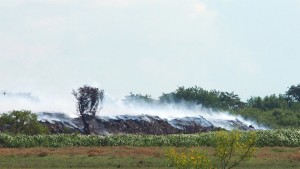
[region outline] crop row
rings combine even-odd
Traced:
[[[108,136],[92,135],[69,134],[49,135],[35,135],[31,136],[25,135],[9,135],[4,133],[0,133],[0,147],[14,147],[18,148],[25,147],[61,147],[84,146],[175,146],[179,147],[186,146],[184,147],[199,146],[214,146],[216,132],[209,132],[207,133],[192,134],[162,135],[112,135]],[[294,130],[290,129],[288,130],[275,130],[255,131],[257,137],[256,146],[279,146],[296,147],[300,146],[300,129],[296,129]],[[247,131],[242,134],[247,134]]]

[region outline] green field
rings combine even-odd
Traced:
[[[119,147],[80,147],[58,148],[0,148],[0,169],[11,168],[128,168],[126,169],[135,168],[162,168],[175,168],[167,166],[167,160],[164,154],[166,148],[156,147],[134,147],[123,146]],[[237,168],[250,169],[275,169],[300,168],[300,148],[276,147],[264,147],[258,148],[258,152],[256,156],[248,161],[239,165]],[[215,159],[213,152],[213,148],[205,148],[211,157]]]

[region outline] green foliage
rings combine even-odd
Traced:
[[[206,154],[199,151],[191,150],[177,151],[174,147],[172,148],[167,150],[166,152],[166,156],[168,159],[168,165],[170,166],[174,166],[178,169],[213,169],[211,160],[209,160],[207,155]]]
[[[159,98],[160,103],[178,103],[180,101],[179,97],[178,99],[175,92],[170,92],[172,93],[163,93]]]
[[[222,92],[215,90],[209,91],[197,86],[188,88],[183,87],[179,87],[176,91],[169,93],[163,93],[159,98],[159,103],[178,103],[184,101],[189,103],[193,103],[201,105],[206,108],[210,108],[217,111],[228,111],[235,114],[240,115],[246,118],[267,126],[271,128],[300,128],[300,84],[296,86],[291,86],[288,91],[284,94],[275,95],[275,94],[263,97],[252,97],[245,102],[242,102],[239,97],[239,96],[232,92]]]
[[[164,103],[165,102],[170,103],[184,101],[200,104],[205,107],[208,108],[218,109],[225,110],[232,110],[241,108],[244,104],[241,101],[238,95],[237,95],[232,92],[230,93],[226,92],[222,92],[214,90],[208,91],[200,87],[196,86],[194,87],[188,88],[180,87],[174,92],[173,92],[166,94],[165,93],[161,96],[159,97],[160,101]]]
[[[298,128],[300,125],[300,111],[296,111],[288,109],[280,109],[264,110],[256,108],[244,108],[234,113],[241,115],[245,118],[248,119],[253,120],[260,124],[263,124],[268,127],[273,128],[281,128],[286,127],[284,128],[289,128],[293,127],[294,128]]]
[[[4,113],[0,118],[0,126],[2,126],[5,133],[6,132],[14,134],[26,134],[31,135],[40,134],[44,134],[48,132],[46,127],[39,123],[37,119],[37,115],[32,113],[30,112],[32,111],[27,111],[23,110],[25,111],[14,111],[7,113],[9,114]]]
[[[216,154],[218,158],[220,161],[220,167],[223,169],[229,168],[228,169],[232,168],[236,166],[242,161],[244,161],[254,156],[256,151],[257,150],[253,147],[256,145],[256,133],[254,132],[247,132],[249,133],[243,135],[242,133],[238,131],[234,131],[230,132],[220,131],[222,132],[217,132],[216,137]]]
[[[126,96],[124,101],[128,103],[135,102],[140,102],[149,103],[153,103],[156,101],[150,97],[152,96],[147,94],[146,95],[138,94],[129,93],[131,94],[127,96]]]
[[[224,108],[222,109],[230,110],[234,110],[239,109],[244,107],[244,103],[242,102],[237,94],[234,94],[232,91],[231,93],[225,92],[214,91],[214,93],[216,93],[222,106],[220,106]]]
[[[293,84],[286,93],[286,94],[291,100],[300,102],[300,84],[299,84],[295,86]]]
[[[256,133],[254,132],[242,133],[238,131],[226,132],[227,131],[216,132],[214,140],[215,148],[215,155],[217,156],[217,160],[220,162],[220,166],[218,168],[229,169],[237,166],[241,161],[245,161],[255,155],[256,149],[254,148],[256,141]],[[195,149],[189,150],[179,151],[174,148],[172,148],[166,151],[166,156],[169,160],[169,164],[179,169],[206,169],[217,168],[213,166],[213,164],[206,154],[200,151],[195,151]]]
[[[286,97],[283,95],[276,96],[274,93],[273,95],[267,96],[263,97],[265,98],[257,97],[251,97],[247,102],[247,106],[252,108],[256,108],[264,110],[270,110],[278,108],[283,109],[288,109],[290,105]]]
[[[11,135],[3,133],[0,133],[0,145],[3,147],[17,147],[15,148],[24,147],[61,147],[84,146],[153,146],[170,146],[183,147],[206,146],[215,146],[216,137],[217,132],[210,132],[208,133],[192,134],[164,135],[113,135],[109,136],[91,135],[70,134],[48,135],[35,135],[31,136],[27,135]],[[276,130],[256,131],[257,139],[256,146],[278,146],[295,147],[300,146],[300,130],[294,129],[288,130]],[[241,132],[243,138],[245,133],[247,136],[247,132]]]

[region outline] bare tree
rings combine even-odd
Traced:
[[[95,116],[99,109],[99,104],[103,104],[102,103],[104,96],[104,90],[99,90],[98,88],[85,85],[82,87],[78,88],[78,90],[77,91],[73,90],[72,93],[75,97],[77,101],[77,110],[79,113],[81,117],[82,123],[83,121],[84,128],[83,130],[85,134],[91,134],[90,125],[90,121],[95,118]]]

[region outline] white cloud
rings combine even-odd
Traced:
[[[91,4],[93,5],[104,6],[124,6],[131,5],[137,3],[137,1],[135,0],[91,0]]]
[[[214,10],[208,7],[209,6],[205,3],[196,1],[192,1],[191,6],[190,13],[190,17],[193,18],[197,18],[201,17],[205,19],[209,19],[211,20],[217,16],[217,12]]]
[[[29,4],[35,4],[33,3],[39,4],[56,5],[64,5],[74,2],[71,0],[42,0],[44,1],[38,0],[11,0],[7,1],[4,1],[6,2],[0,1],[0,7],[15,7],[24,5]]]
[[[86,0],[88,1],[84,1],[93,5],[104,6],[127,6],[139,4],[154,4],[160,2],[164,2],[160,0],[89,0],[91,1]],[[171,0],[170,2],[172,2]]]
[[[202,13],[206,12],[207,8],[206,10],[206,5],[202,3],[197,3],[195,6],[195,12],[198,13]]]
[[[57,16],[49,16],[41,18],[40,18],[36,20],[32,21],[32,25],[31,25],[33,29],[45,29],[49,28],[51,29],[53,27],[59,27],[63,25],[67,22],[65,17]]]

